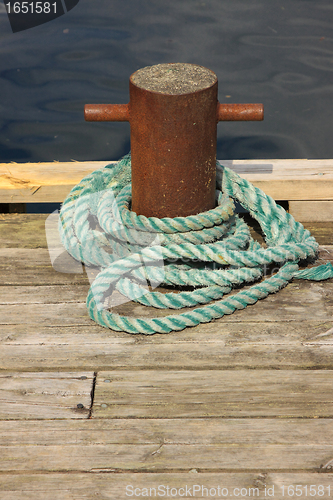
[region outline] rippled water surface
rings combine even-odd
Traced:
[[[219,102],[263,102],[265,106],[265,122],[222,123],[218,125],[218,158],[333,158],[332,122],[333,60],[333,0],[80,0],[79,4],[67,14],[47,24],[14,34],[11,32],[4,5],[0,2],[0,127],[0,162],[19,161],[107,160],[118,158],[130,149],[130,131],[128,123],[85,123],[83,117],[84,103],[128,103],[128,80],[131,73],[144,66],[167,62],[186,62],[200,64],[213,70],[219,78]]]

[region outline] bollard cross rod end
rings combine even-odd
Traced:
[[[129,121],[130,114],[129,111],[129,104],[87,104],[84,108],[84,117],[86,121]]]
[[[222,104],[218,102],[217,107],[217,121],[262,121],[264,118],[264,109],[263,104],[258,103],[242,104],[229,104],[224,103]]]

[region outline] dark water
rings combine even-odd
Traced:
[[[15,34],[11,32],[4,5],[0,2],[0,162],[22,162],[117,159],[130,149],[130,131],[128,123],[85,123],[83,117],[84,103],[128,103],[128,80],[131,73],[144,66],[167,62],[186,62],[200,64],[213,70],[219,78],[219,101],[224,102],[263,102],[265,106],[265,122],[218,124],[218,158],[333,158],[332,122],[333,62],[333,0],[80,0],[79,4],[67,14],[49,23]]]

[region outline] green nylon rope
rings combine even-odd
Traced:
[[[104,327],[135,334],[167,333],[216,319],[252,304],[287,285],[294,278],[321,280],[333,278],[333,267],[330,263],[313,268],[300,270],[298,265],[301,260],[317,257],[318,244],[308,231],[270,197],[231,170],[217,163],[217,208],[194,216],[161,219],[138,216],[130,210],[131,192],[131,155],[127,155],[116,164],[109,165],[90,174],[74,187],[64,202],[60,212],[59,229],[63,244],[72,257],[86,265],[98,267],[100,271],[90,288],[87,299],[87,306],[90,317]],[[145,305],[161,309],[195,308],[178,314],[149,318],[124,317],[110,311],[109,299],[115,291],[123,296],[125,301],[132,300]],[[249,228],[234,212],[234,200],[238,201],[259,223],[265,235],[266,248],[251,238]],[[190,287],[194,290],[166,293],[149,291],[146,280],[154,290],[158,285]],[[279,265],[279,272],[259,282],[271,264]],[[259,283],[222,298],[235,288],[255,281]]]

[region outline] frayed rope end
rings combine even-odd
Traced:
[[[330,262],[325,264],[315,267],[295,272],[293,277],[297,279],[304,279],[311,280],[320,281],[328,279],[333,278],[333,267]]]

